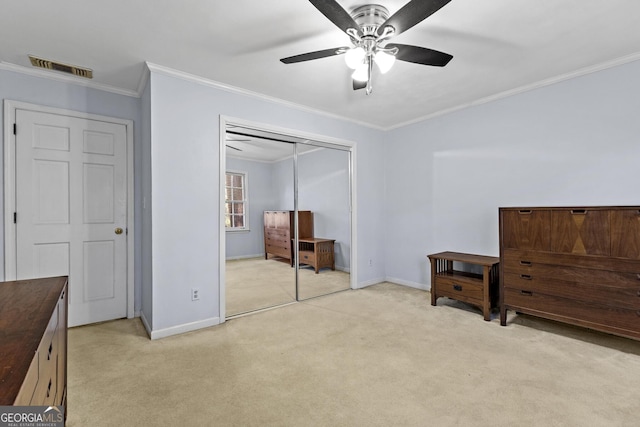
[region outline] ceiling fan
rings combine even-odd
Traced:
[[[386,42],[392,37],[396,36],[412,27],[436,12],[452,0],[411,0],[391,16],[385,7],[375,4],[360,6],[349,13],[334,0],[309,0],[315,7],[350,37],[352,45],[301,54],[281,59],[282,63],[289,64],[344,54],[348,66],[355,70],[352,76],[354,90],[366,88],[367,95],[371,93],[373,68],[374,62],[383,74],[389,70],[396,59],[418,64],[443,67],[452,59],[452,55],[423,47]]]

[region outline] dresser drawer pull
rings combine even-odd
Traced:
[[[529,266],[530,266],[533,264],[529,261],[520,260],[520,265]]]
[[[528,296],[532,296],[533,294],[533,292],[532,291],[522,290],[520,291],[521,295]]]
[[[572,209],[571,212],[572,215],[585,215],[587,212],[587,210],[585,209]]]
[[[47,356],[47,360],[51,360],[51,356],[53,348],[53,343],[51,343],[49,347]]]
[[[532,213],[532,210],[519,210],[519,214],[527,214],[527,215]]]
[[[532,280],[532,276],[530,275],[525,274],[521,274],[520,277],[521,279],[528,280]]]
[[[462,291],[463,289],[462,285],[460,285],[454,284],[453,286],[453,290],[458,291]]]
[[[50,396],[51,389],[52,385],[52,381],[51,378],[48,385],[46,397],[49,398]]]
[[[640,290],[637,292],[637,296],[640,297]]]
[[[640,318],[640,311],[639,309],[636,313]]]
[[[640,274],[637,274],[637,279],[640,280]]]

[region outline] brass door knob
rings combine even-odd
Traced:
[[[118,227],[116,228],[115,229],[115,234],[119,235],[123,233],[123,229],[119,227]]]

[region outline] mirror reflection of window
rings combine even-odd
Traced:
[[[227,172],[225,184],[225,227],[229,230],[245,230],[246,218],[248,204],[246,186],[247,178],[245,173],[237,172]]]

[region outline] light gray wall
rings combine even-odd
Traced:
[[[112,93],[63,82],[0,69],[0,99],[18,101],[69,110],[130,120],[134,121],[134,167],[134,171],[135,253],[135,277],[134,282],[135,303],[134,307],[137,313],[140,309],[141,293],[141,247],[140,243],[141,229],[140,201],[141,187],[141,176],[136,173],[141,165],[141,148],[139,142],[141,138],[140,127],[140,99]],[[0,137],[4,146],[4,121],[0,119]],[[0,178],[0,192],[4,192],[4,174]],[[4,166],[4,151],[0,151],[0,164]],[[4,259],[4,245],[0,245],[0,259]],[[4,277],[4,264],[0,263],[1,276]],[[4,210],[0,214],[0,221],[4,221]],[[0,230],[1,239],[4,239],[3,230]]]
[[[151,155],[153,242],[153,329],[158,331],[215,321],[219,317],[218,244],[220,229],[219,206],[219,115],[223,115],[289,129],[353,141],[357,144],[358,160],[357,172],[358,198],[358,231],[360,252],[358,258],[360,284],[377,282],[384,278],[383,251],[382,193],[383,177],[380,171],[383,165],[382,132],[259,98],[239,94],[160,72],[151,69]],[[190,287],[200,287],[200,301],[192,302],[190,298]],[[368,259],[375,259],[371,267],[366,265]]]
[[[389,132],[386,139],[385,250],[387,277],[398,282],[426,287],[429,283],[429,270],[425,256],[430,253],[446,250],[498,256],[498,206],[580,205],[640,205],[640,191],[638,173],[640,122],[640,62],[634,62],[425,121]]]
[[[249,231],[226,231],[226,259],[235,259],[259,256],[264,256],[264,234],[263,211],[273,209],[274,192],[276,187],[273,182],[273,163],[259,162],[227,157],[226,166],[227,171],[246,172],[248,181],[249,221]]]

